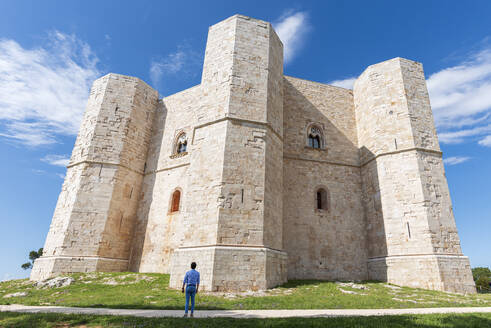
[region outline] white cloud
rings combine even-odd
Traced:
[[[479,144],[480,145],[488,147],[491,147],[491,135],[489,135],[485,137],[478,142]]]
[[[292,60],[303,45],[306,33],[310,30],[310,25],[308,20],[308,16],[306,12],[295,12],[289,11],[278,19],[273,25],[275,30],[283,44],[284,48],[284,61],[286,65]]]
[[[42,161],[52,165],[57,166],[66,167],[69,163],[70,158],[66,155],[59,155],[49,154],[51,155],[47,155],[43,158],[40,160]]]
[[[48,34],[47,42],[41,47],[26,49],[13,40],[5,39],[0,39],[0,136],[31,146],[36,146],[57,143],[57,135],[76,135],[84,112],[91,84],[101,73],[97,67],[98,60],[88,45],[74,36],[56,31]]]
[[[475,137],[486,133],[491,131],[491,124],[488,125],[475,127],[471,128],[451,131],[447,131],[438,133],[438,138],[441,143],[455,144],[464,142],[470,137]]]
[[[165,82],[167,82],[167,78],[184,78],[195,75],[197,73],[197,69],[201,64],[201,58],[188,44],[180,44],[176,51],[162,58],[152,59],[149,70],[151,81],[154,87],[158,88],[166,87]]]
[[[470,157],[462,157],[458,156],[456,157],[449,157],[443,160],[443,162],[447,165],[454,165],[462,163],[467,161],[471,159]]]
[[[429,76],[427,80],[428,89],[436,125],[439,132],[439,140],[443,143],[459,143],[471,141],[491,131],[491,47],[487,47],[479,52],[468,55],[468,58],[457,65],[443,69]]]
[[[351,77],[349,78],[348,78],[340,80],[336,80],[326,83],[330,85],[336,86],[347,89],[353,89],[354,82],[356,81],[357,77]]]
[[[1,282],[11,280],[14,278],[14,275],[9,273],[4,273],[0,281]]]
[[[157,85],[160,81],[164,73],[174,74],[180,71],[184,64],[186,56],[185,52],[178,50],[177,52],[169,54],[166,58],[159,60],[152,60],[150,67],[150,76],[153,84]]]

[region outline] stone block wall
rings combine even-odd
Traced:
[[[210,246],[206,247],[199,247],[179,248],[173,254],[171,271],[170,286],[177,288],[181,287],[185,271],[190,270],[190,263],[194,261],[198,264],[197,270],[200,272],[200,289],[208,291],[230,291],[263,290],[274,287],[285,282],[287,278],[287,257],[286,253],[262,247],[216,246]],[[200,267],[200,263],[205,264]]]
[[[468,258],[464,256],[452,255],[430,255],[416,255],[408,257],[404,256],[393,256],[374,259],[369,259],[369,270],[371,279],[390,282],[397,285],[459,293],[475,293],[476,291],[472,275],[468,275],[471,271]]]
[[[365,223],[363,212],[356,126],[352,91],[319,83],[289,77],[285,77],[284,84],[284,177],[284,248],[288,255],[288,279],[297,279],[362,280],[367,278]],[[324,134],[325,149],[313,149],[307,146],[308,129],[312,123],[319,125]],[[328,210],[317,210],[316,193],[320,186],[328,191]]]
[[[137,223],[132,243],[131,270],[146,272],[170,272],[170,261],[173,250],[182,244],[185,237],[186,226],[191,218],[187,214],[194,205],[189,193],[188,182],[189,168],[191,161],[191,157],[196,155],[193,143],[194,130],[199,104],[196,100],[200,98],[201,88],[197,86],[163,99],[158,107],[153,125],[153,134],[148,153],[140,203],[137,216]],[[187,153],[176,156],[174,146],[177,138],[181,133],[185,133],[188,141]],[[180,210],[172,214],[170,209],[172,193],[176,190],[181,190]]]
[[[131,242],[140,192],[144,165],[151,134],[151,125],[158,97],[158,93],[138,79],[114,74],[110,74],[94,82],[84,119],[72,155],[65,179],[45,245],[43,257],[35,263],[30,279],[40,280],[61,273],[99,270],[104,271],[127,269]]]
[[[451,207],[451,202],[446,181],[423,72],[421,64],[401,58],[396,58],[370,67],[356,80],[354,88],[354,100],[358,133],[358,144],[360,148],[363,197],[367,222],[369,268],[369,278],[384,280],[397,284],[452,291],[471,292],[472,278],[467,259],[462,254]],[[461,264],[456,270],[447,268],[449,257],[440,257],[436,254],[445,254]],[[449,276],[442,273],[451,270],[461,281],[460,286],[449,280]]]

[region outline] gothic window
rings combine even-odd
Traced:
[[[171,156],[169,157],[174,158],[175,158],[183,156],[187,154],[187,145],[188,147],[186,133],[182,132],[180,133],[179,133],[175,139]]]
[[[187,142],[186,135],[187,134],[183,133],[181,134],[180,134],[177,140],[176,147],[176,153],[179,154],[185,153],[187,150]]]
[[[316,149],[322,149],[324,145],[322,144],[324,143],[322,129],[317,126],[310,126],[308,130],[308,147]]]
[[[169,212],[178,212],[180,207],[180,199],[181,193],[179,190],[175,190],[172,195],[171,206],[171,211]]]
[[[310,134],[309,135],[309,147],[313,148],[320,149],[320,140],[319,136],[314,136]]]
[[[327,190],[323,188],[319,188],[316,192],[316,209],[319,210],[328,210],[328,195]]]

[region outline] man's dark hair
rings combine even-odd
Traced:
[[[194,269],[195,269],[197,265],[196,262],[192,262],[191,264],[191,268]]]

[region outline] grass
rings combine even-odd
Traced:
[[[291,281],[280,287],[261,293],[262,296],[243,294],[213,294],[200,292],[197,296],[197,310],[214,309],[346,309],[437,307],[491,306],[491,294],[462,295],[387,285],[381,282],[366,282],[353,286],[333,282],[313,281]],[[168,289],[169,275],[161,274],[113,273],[70,274],[76,280],[70,286],[57,288],[39,288],[27,279],[0,282],[0,304],[48,305],[65,306],[148,309],[182,309],[184,300],[180,291]],[[5,298],[4,295],[23,291],[27,295]]]
[[[270,328],[281,327],[323,327],[328,328],[333,327],[402,328],[453,328],[464,327],[468,328],[477,327],[482,328],[491,326],[491,313],[463,314],[441,314],[364,317],[309,318],[294,318],[248,319],[214,318],[191,319],[187,318],[144,318],[116,316],[73,315],[52,314],[35,314],[4,312],[0,313],[0,327],[6,328],[49,327],[63,328],[70,327],[124,327],[128,328],[161,327],[185,328],[196,327],[204,328],[209,327],[266,327]]]

